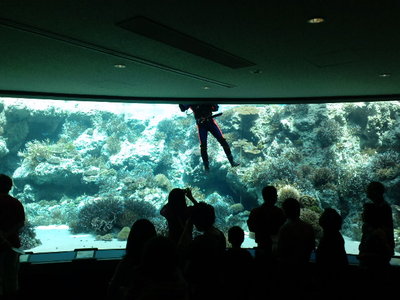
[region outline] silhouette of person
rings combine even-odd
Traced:
[[[25,213],[23,205],[20,201],[9,194],[12,188],[13,184],[12,178],[4,174],[0,174],[0,286],[0,292],[4,298],[9,298],[16,297],[19,287],[19,281],[18,277],[19,273],[19,255],[18,250],[21,246],[20,236],[19,234],[25,223]]]
[[[147,241],[144,247],[142,258],[140,265],[132,271],[132,279],[126,293],[123,298],[125,300],[146,300],[144,299],[159,300],[171,299],[178,300],[188,300],[188,286],[178,265],[178,256],[175,243],[167,237],[161,236],[156,236]]]
[[[394,255],[395,242],[394,237],[394,230],[392,210],[390,205],[386,202],[384,198],[385,188],[383,184],[376,181],[371,181],[367,187],[367,197],[372,201],[375,212],[376,210],[376,215],[378,224],[386,233],[388,240],[389,244],[393,251],[392,255]]]
[[[286,218],[282,209],[276,206],[277,198],[277,189],[273,186],[265,186],[262,190],[262,195],[264,203],[260,206],[252,209],[248,218],[247,223],[249,230],[255,233],[255,240],[257,244],[257,250],[258,254],[263,253],[268,257],[270,257],[272,253],[272,249],[276,246],[277,235],[280,228],[286,220]]]
[[[281,227],[278,234],[277,248],[276,252],[278,261],[280,274],[279,277],[284,286],[291,286],[291,289],[285,291],[289,293],[301,294],[307,290],[311,282],[309,266],[310,257],[315,248],[315,234],[312,225],[300,219],[300,203],[295,198],[287,198],[282,204],[282,208],[287,218],[285,222]]]
[[[376,295],[374,296],[382,295],[382,289],[384,289],[392,279],[390,275],[391,266],[390,262],[393,252],[392,240],[385,225],[382,224],[382,211],[378,210],[375,203],[364,203],[362,214],[362,219],[363,223],[362,228],[362,235],[359,247],[359,252],[358,257],[362,281],[364,286],[360,294],[368,296]]]
[[[154,224],[147,219],[138,219],[133,224],[129,233],[126,246],[126,253],[117,266],[109,283],[108,290],[108,295],[109,299],[121,299],[130,282],[133,269],[139,265],[140,265],[143,253],[143,249],[147,241],[156,236],[157,234]]]
[[[359,253],[358,257],[361,267],[371,270],[383,270],[389,267],[391,258],[393,254],[392,238],[388,234],[387,229],[382,222],[382,216],[381,211],[377,210],[375,203],[365,203],[363,207],[362,216],[363,225],[362,226],[362,235],[359,247]]]
[[[194,208],[192,215],[190,220],[201,234],[197,236],[186,246],[184,274],[189,284],[190,292],[190,299],[221,299],[223,288],[222,274],[223,258],[226,248],[226,240],[223,232],[214,226],[215,220],[215,211],[213,206],[204,202],[199,202]]]
[[[346,282],[346,278],[348,265],[348,260],[345,248],[345,243],[342,235],[340,231],[342,227],[343,220],[340,214],[333,208],[326,208],[321,215],[319,219],[319,225],[323,228],[323,233],[316,250],[316,257],[317,273],[320,285],[321,291],[323,291],[330,287],[331,287],[330,292],[338,296],[341,296],[343,291],[343,286]]]
[[[177,244],[178,244],[181,238],[185,228],[187,221],[190,216],[194,206],[187,206],[186,199],[187,197],[195,206],[197,203],[196,199],[193,196],[191,191],[189,188],[185,189],[175,188],[170,191],[168,198],[167,204],[162,207],[160,213],[167,221],[168,229],[168,237]],[[185,233],[190,235],[189,239],[191,239],[192,228],[188,229]]]
[[[371,276],[377,276],[378,273],[385,273],[389,270],[391,257],[394,255],[394,246],[395,248],[394,236],[393,219],[391,206],[384,200],[385,187],[381,182],[373,181],[367,185],[367,196],[371,201],[364,204],[362,214],[362,235],[359,247],[359,253],[358,258],[360,262],[360,267],[367,270]],[[382,276],[378,275],[380,279],[384,278],[382,274]]]
[[[223,135],[221,130],[217,124],[212,113],[218,111],[220,105],[216,104],[179,104],[180,110],[183,112],[189,109],[193,111],[197,126],[200,143],[201,156],[202,158],[205,170],[207,173],[209,170],[209,160],[207,148],[207,137],[209,132],[215,137],[222,147],[232,167],[235,167],[239,165],[239,163],[235,162],[232,155],[230,147]]]
[[[228,240],[232,247],[227,249],[224,256],[223,277],[225,286],[226,298],[231,299],[247,299],[249,295],[251,283],[253,282],[254,268],[254,261],[253,257],[247,249],[242,248],[242,244],[244,241],[244,232],[242,228],[238,226],[232,226],[228,231]]]

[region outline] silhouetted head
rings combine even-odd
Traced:
[[[319,225],[326,231],[338,231],[341,229],[343,220],[341,216],[335,209],[331,208],[326,208],[319,218]]]
[[[285,214],[288,219],[295,219],[299,218],[300,214],[300,205],[299,201],[293,198],[287,198],[282,204],[282,208]]]
[[[172,210],[178,213],[182,212],[183,213],[187,206],[186,201],[185,195],[186,193],[184,189],[176,188],[175,188],[170,191],[168,198],[168,204],[171,209]]]
[[[231,243],[232,247],[237,248],[241,247],[242,244],[244,240],[244,232],[242,228],[238,226],[234,226],[230,228],[228,232],[228,241]]]
[[[9,193],[13,185],[12,178],[4,174],[0,174],[0,193]]]
[[[131,227],[127,241],[126,252],[127,255],[132,254],[136,254],[141,251],[144,244],[150,239],[157,235],[156,230],[154,224],[150,220],[146,219],[139,219],[135,221]]]
[[[374,202],[380,202],[384,200],[383,195],[385,191],[385,188],[383,184],[379,182],[375,181],[373,181],[369,183],[367,187],[367,197],[373,201]]]
[[[200,202],[194,206],[193,212],[191,217],[192,217],[193,224],[196,226],[197,230],[201,231],[205,231],[211,228],[213,225],[215,221],[215,211],[213,206],[204,202]]]
[[[273,186],[265,186],[262,190],[262,196],[265,203],[269,203],[274,204],[277,202],[277,189]]]

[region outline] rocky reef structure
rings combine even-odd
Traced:
[[[387,188],[387,199],[395,209],[395,224],[399,225],[398,211],[400,188],[400,102],[341,103],[337,104],[255,105],[228,107],[217,120],[220,125],[236,159],[242,163],[239,167],[231,168],[220,146],[213,138],[209,137],[210,175],[203,172],[198,139],[193,117],[182,114],[177,107],[174,113],[161,117],[158,113],[145,118],[129,115],[136,107],[128,105],[118,112],[79,102],[0,98],[0,156],[3,162],[0,171],[12,175],[15,183],[13,194],[23,201],[31,226],[67,224],[74,233],[83,232],[98,235],[101,240],[116,237],[137,219],[143,217],[151,219],[160,231],[165,230],[165,222],[158,213],[172,187],[192,187],[195,198],[215,206],[217,217],[217,225],[225,231],[232,225],[239,225],[245,228],[249,210],[260,203],[262,186],[269,184],[277,186],[281,199],[289,196],[297,198],[302,204],[302,217],[312,223],[318,233],[318,217],[324,207],[335,207],[344,217],[343,234],[356,239],[360,238],[360,211],[365,200],[365,187],[370,180],[380,180]]]

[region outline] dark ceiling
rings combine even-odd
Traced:
[[[128,101],[169,102],[217,99],[221,102],[268,102],[325,101],[351,101],[357,99],[399,99],[400,87],[400,1],[302,0],[285,1],[251,0],[158,0],[0,0],[0,95],[7,96]],[[326,22],[310,25],[308,19],[322,16]]]

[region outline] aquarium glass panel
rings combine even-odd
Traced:
[[[197,128],[193,114],[190,110],[182,112],[178,104],[146,104],[0,98],[0,172],[12,176],[15,184],[11,193],[23,203],[27,216],[26,225],[21,235],[24,250],[37,252],[59,252],[85,248],[112,249],[124,249],[131,224],[139,218],[150,218],[160,234],[166,234],[166,221],[159,213],[172,189],[190,187],[196,199],[213,205],[217,215],[216,226],[226,233],[231,226],[238,225],[245,229],[246,237],[243,247],[251,248],[256,245],[246,223],[250,210],[262,203],[261,190],[266,185],[275,185],[278,190],[278,206],[288,197],[294,197],[301,202],[301,218],[312,224],[319,239],[322,232],[317,220],[324,208],[333,207],[343,216],[342,233],[345,239],[347,253],[357,254],[361,233],[361,208],[366,199],[365,186],[372,180],[381,181],[386,187],[386,199],[393,206],[396,242],[399,236],[400,150],[400,106],[398,101],[362,102],[356,103],[220,105],[215,118],[238,166],[232,167],[222,146],[213,135],[208,134],[209,173],[204,170]]]

